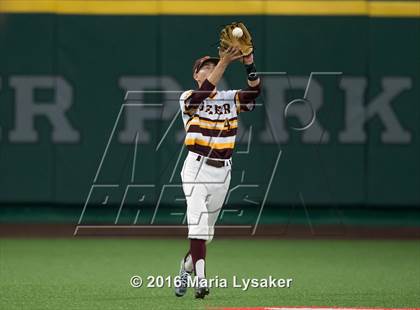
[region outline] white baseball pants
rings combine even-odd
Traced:
[[[181,177],[183,184],[183,190],[186,198],[187,206],[188,238],[207,240],[207,244],[211,241],[214,235],[214,227],[221,209],[222,209],[229,186],[231,178],[231,159],[226,161],[229,164],[222,167],[213,167],[204,162],[207,158],[201,156],[201,160],[197,160],[198,154],[189,151],[184,163],[181,173]]]

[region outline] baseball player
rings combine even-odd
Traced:
[[[214,233],[214,226],[225,199],[229,187],[231,176],[232,157],[238,125],[238,114],[242,112],[251,111],[255,108],[255,100],[260,93],[260,80],[255,69],[253,54],[244,57],[236,47],[230,47],[223,51],[219,50],[219,58],[206,56],[199,59],[193,65],[193,77],[198,85],[198,89],[183,92],[180,98],[180,105],[184,125],[186,132],[185,142],[188,152],[181,173],[184,193],[186,197],[187,207],[188,237],[190,241],[189,251],[181,261],[179,276],[180,280],[175,290],[176,296],[182,296],[186,294],[189,278],[194,271],[196,283],[195,292],[195,298],[204,298],[209,292],[205,271],[206,245],[212,240]],[[235,60],[240,60],[245,66],[249,86],[244,90],[236,90],[218,91],[216,87],[228,66]]]

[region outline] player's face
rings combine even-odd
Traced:
[[[208,62],[203,65],[197,73],[196,72],[195,78],[199,85],[201,85],[208,77],[213,71],[215,67],[215,64],[210,62]]]

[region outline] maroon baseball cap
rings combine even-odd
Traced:
[[[199,71],[202,66],[207,62],[213,62],[216,66],[220,59],[216,57],[205,56],[196,60],[193,66],[193,77],[195,73]]]

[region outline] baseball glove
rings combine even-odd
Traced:
[[[251,35],[243,23],[239,22],[234,22],[228,25],[227,25],[221,30],[220,35],[220,46],[219,48],[222,52],[232,46],[237,48],[241,51],[243,56],[247,56],[253,52],[253,48],[252,39]],[[243,33],[241,37],[236,37],[232,34],[232,30],[237,27],[240,28]]]

